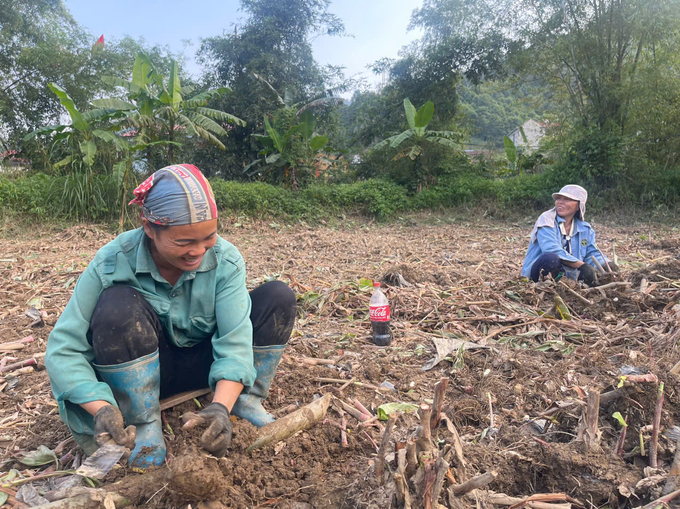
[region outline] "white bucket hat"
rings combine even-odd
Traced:
[[[554,200],[558,196],[563,196],[579,202],[580,218],[581,220],[585,220],[586,202],[587,202],[588,194],[586,190],[582,187],[577,185],[565,185],[559,192],[551,194]]]

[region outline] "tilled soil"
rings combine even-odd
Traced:
[[[518,278],[533,218],[516,224],[458,220],[443,216],[387,226],[356,223],[333,229],[256,223],[237,228],[227,219],[222,234],[240,249],[248,265],[250,287],[275,278],[288,282],[298,295],[299,318],[265,406],[276,413],[291,405],[301,406],[328,392],[350,404],[356,398],[374,415],[380,405],[391,402],[432,403],[435,381],[448,380],[442,414],[450,420],[433,431],[433,442],[442,453],[455,442],[453,430],[460,436],[465,466],[454,456],[437,503],[447,507],[493,507],[488,500],[491,491],[518,498],[538,493],[564,493],[584,506],[635,507],[660,497],[675,450],[674,436],[664,434],[680,421],[679,380],[670,370],[680,359],[677,346],[680,339],[680,264],[678,231],[650,225],[620,227],[596,225],[599,245],[612,259],[616,253],[622,273],[603,276],[602,282],[620,284],[590,291],[571,281],[532,284]],[[225,459],[211,458],[199,450],[200,430],[182,431],[181,414],[197,409],[191,400],[165,412],[168,452],[167,466],[142,472],[122,467],[112,470],[102,487],[123,494],[140,507],[390,507],[394,507],[393,454],[417,429],[419,416],[405,412],[398,418],[388,450],[386,481],[376,481],[372,468],[385,425],[364,426],[347,414],[347,446],[341,443],[339,406],[334,402],[325,422],[261,450],[245,452],[258,433],[249,423],[235,419],[233,443]],[[27,348],[6,354],[21,360],[43,352],[50,331],[69,298],[76,280],[98,248],[114,237],[96,226],[77,226],[61,232],[31,232],[3,239],[0,250],[0,344],[34,336]],[[46,469],[22,465],[12,458],[43,445],[72,457],[80,455],[59,418],[44,369],[7,377],[0,384],[0,446],[3,450],[0,473],[15,467],[26,477]],[[373,280],[382,280],[391,305],[394,340],[389,348],[371,345],[368,305]],[[599,447],[586,451],[580,428],[588,391],[610,392],[622,385],[626,393],[599,406]],[[649,470],[652,425],[659,384],[626,380],[629,374],[650,374],[666,384],[658,449],[659,470]],[[435,356],[434,340],[459,338],[488,348],[454,350],[428,372],[421,367]],[[465,496],[452,497],[449,487],[491,470],[498,474],[490,484]],[[628,426],[621,457],[615,453],[622,428],[613,413],[619,412]],[[30,302],[44,312],[44,326],[25,315]],[[58,477],[33,483],[41,492],[56,488]],[[572,316],[568,321],[555,306],[556,296],[562,299]],[[421,502],[418,482],[409,485],[416,505]]]

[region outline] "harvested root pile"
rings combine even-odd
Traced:
[[[328,413],[321,423],[249,452],[259,433],[245,421],[234,422],[234,441],[227,457],[219,460],[205,456],[198,448],[199,430],[182,430],[182,415],[198,408],[192,400],[164,410],[169,465],[143,473],[121,467],[113,470],[97,490],[70,494],[97,500],[100,508],[111,492],[142,507],[329,507],[333,508],[438,507],[653,507],[672,498],[680,486],[680,459],[676,445],[680,430],[680,263],[677,236],[651,227],[597,228],[601,246],[616,246],[622,272],[593,290],[569,280],[528,283],[517,278],[531,225],[472,224],[332,230],[259,226],[224,232],[247,259],[250,286],[275,277],[290,283],[298,295],[299,319],[265,406],[281,417],[326,395],[333,395]],[[0,258],[0,352],[5,366],[31,359],[36,362],[1,373],[0,386],[0,485],[12,505],[18,496],[44,495],[61,488],[83,457],[57,415],[40,357],[49,333],[86,262],[110,236],[90,227],[78,227],[58,236],[3,242]],[[373,279],[382,280],[391,305],[394,340],[389,348],[377,348],[369,342],[368,303]]]

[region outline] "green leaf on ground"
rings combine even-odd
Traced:
[[[395,402],[391,403],[387,403],[379,406],[377,412],[379,420],[388,420],[390,414],[396,411],[406,412],[410,413],[414,413],[418,410],[418,406],[414,404],[408,403],[404,403]]]

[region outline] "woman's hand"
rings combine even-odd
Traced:
[[[99,409],[94,416],[94,437],[97,445],[102,446],[112,438],[118,444],[132,450],[135,446],[136,434],[136,430],[135,426],[124,427],[123,417],[119,409],[110,404],[106,404]]]
[[[588,264],[582,264],[579,268],[579,274],[578,279],[583,281],[591,287],[597,285],[597,274],[594,268]]]
[[[212,402],[199,412],[196,415],[202,418],[208,427],[201,437],[201,446],[207,451],[217,458],[223,457],[226,453],[231,441],[232,435],[232,426],[229,411],[225,405],[216,402]]]

